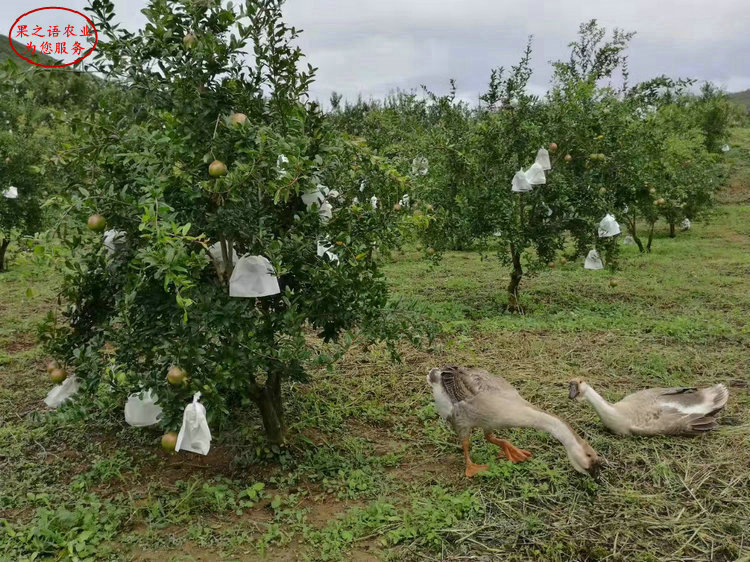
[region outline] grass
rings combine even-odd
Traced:
[[[750,158],[750,127],[733,129],[729,141],[730,150],[726,155],[729,179],[726,187],[719,194],[718,200],[725,203],[746,203],[750,201],[750,166],[748,162]]]
[[[750,89],[742,91],[729,94],[730,99],[734,102],[743,106],[750,112]]]
[[[622,247],[622,267],[612,288],[609,273],[584,271],[579,263],[563,264],[522,281],[523,316],[503,313],[507,272],[493,259],[483,260],[473,253],[451,253],[436,267],[407,250],[386,267],[394,292],[421,300],[442,324],[444,333],[432,350],[403,349],[404,362],[393,365],[383,349],[353,349],[333,372],[316,372],[311,383],[288,388],[290,444],[278,454],[265,447],[257,418],[244,416],[229,430],[217,432],[210,456],[166,455],[159,450],[159,430],[129,428],[120,415],[69,408],[47,413],[41,401],[48,389],[42,352],[35,342],[35,324],[55,303],[55,275],[17,253],[11,270],[0,281],[0,560],[51,559],[141,560],[428,560],[441,559],[510,560],[748,560],[750,556],[750,347],[750,218],[748,168],[749,130],[736,131],[727,158],[733,172],[713,219],[671,239],[661,230],[652,254],[640,255],[634,247]],[[600,484],[574,473],[560,445],[546,434],[530,430],[512,430],[503,435],[535,455],[519,466],[498,460],[492,447],[474,439],[474,460],[491,464],[490,472],[471,481],[463,478],[461,452],[451,432],[438,420],[423,378],[429,367],[449,363],[480,365],[505,377],[531,401],[567,419],[612,465]],[[591,410],[566,398],[567,380],[581,376],[611,400],[646,386],[728,384],[731,395],[720,429],[702,438],[622,438],[606,433]]]

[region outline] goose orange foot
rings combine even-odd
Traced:
[[[505,457],[508,460],[513,463],[525,462],[527,460],[531,457],[531,452],[514,447],[509,441],[498,438],[489,433],[485,435],[485,439],[489,442],[501,447],[501,451],[498,451],[498,456],[501,458]]]
[[[466,477],[472,478],[476,475],[488,470],[488,465],[476,464],[471,460],[469,452],[470,446],[470,441],[467,437],[462,440],[462,445],[464,454],[464,458],[466,467],[465,472]]]
[[[475,464],[473,463],[466,466],[465,475],[470,478],[474,477],[478,474],[485,472],[489,469],[489,466],[484,464]]]
[[[498,456],[502,458],[504,456],[510,461],[514,463],[524,462],[528,460],[531,456],[531,452],[521,449],[515,447],[511,444],[509,442],[508,445],[503,447],[503,451],[498,451]]]

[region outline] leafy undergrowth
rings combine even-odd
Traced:
[[[42,354],[35,342],[35,324],[55,304],[54,279],[48,270],[20,261],[0,280],[0,559],[195,560],[410,560],[444,558],[522,560],[735,560],[750,556],[750,347],[750,206],[720,206],[712,221],[670,239],[661,231],[652,254],[639,255],[634,247],[624,247],[617,287],[610,287],[610,273],[584,271],[579,262],[557,267],[522,282],[523,317],[502,312],[507,273],[493,258],[482,261],[474,254],[451,253],[435,268],[407,251],[386,268],[395,292],[422,300],[444,325],[444,335],[432,350],[404,349],[404,363],[392,364],[383,348],[354,349],[334,371],[314,373],[311,383],[288,388],[290,443],[282,450],[268,450],[253,412],[216,431],[210,456],[166,455],[158,448],[159,431],[126,427],[121,416],[71,407],[48,413],[41,401],[49,387]],[[517,429],[503,435],[534,454],[530,461],[518,466],[496,459],[494,448],[475,438],[474,460],[491,464],[491,471],[471,481],[463,478],[461,453],[451,432],[438,421],[424,378],[429,367],[447,363],[480,365],[507,378],[531,401],[567,419],[611,464],[600,485],[573,472],[560,445],[545,433]],[[720,429],[702,438],[618,438],[604,431],[591,410],[566,398],[567,380],[582,377],[612,400],[645,386],[727,384],[732,392]],[[110,405],[108,396],[99,396],[101,406]]]
[[[730,171],[726,187],[718,195],[718,201],[725,203],[746,203],[750,201],[750,127],[741,128],[731,129],[731,136],[728,144],[731,150],[725,154],[727,169]]]

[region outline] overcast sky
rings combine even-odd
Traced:
[[[347,98],[380,97],[395,89],[412,89],[424,84],[437,93],[446,92],[449,78],[456,78],[461,98],[474,101],[487,83],[490,68],[516,63],[529,35],[534,35],[534,75],[531,86],[537,94],[546,91],[550,76],[549,61],[564,58],[581,22],[594,18],[609,29],[616,27],[637,32],[629,51],[632,82],[663,74],[712,81],[733,92],[750,88],[750,33],[746,32],[750,14],[749,0],[557,0],[553,1],[463,0],[288,0],[284,10],[288,22],[305,30],[300,41],[309,62],[320,69],[311,94],[324,102],[336,90]],[[23,13],[38,7],[53,5],[82,10],[87,0],[3,0],[0,4],[0,30],[7,34],[13,21]],[[126,27],[135,30],[145,22],[140,11],[146,0],[115,0],[118,17]]]

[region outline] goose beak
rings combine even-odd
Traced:
[[[588,470],[589,474],[597,483],[601,482],[602,471],[608,467],[609,465],[608,461],[602,457],[599,457],[592,463]]]
[[[578,396],[579,392],[579,387],[577,382],[573,381],[569,383],[569,399],[574,399]]]

